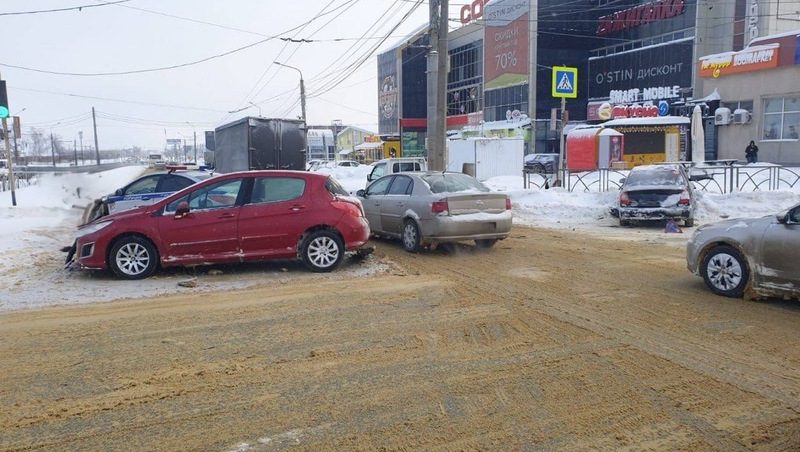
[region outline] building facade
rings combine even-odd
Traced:
[[[717,93],[721,99],[719,108],[715,113],[719,158],[745,160],[744,149],[753,140],[759,148],[759,161],[791,165],[800,165],[800,27],[792,32],[752,39],[748,47],[738,51],[702,56],[698,62],[698,75],[704,80],[703,87],[705,93]]]
[[[559,115],[560,100],[551,96],[551,72],[553,66],[578,67],[578,97],[567,102],[569,121],[597,122],[633,114],[688,116],[695,99],[705,96],[705,80],[698,75],[696,62],[700,56],[741,49],[757,37],[791,26],[790,8],[777,2],[760,4],[753,0],[582,0],[567,2],[552,0],[475,0],[460,5],[459,16],[464,25],[448,35],[449,68],[447,88],[447,124],[449,130],[504,120],[526,114],[533,119],[531,139],[537,152],[557,152],[558,138],[552,126]],[[379,133],[395,133],[401,135],[404,151],[408,147],[413,153],[424,154],[427,123],[426,71],[427,27],[421,27],[405,40],[378,57],[380,120]],[[716,104],[703,102],[705,116],[711,119]],[[709,140],[710,155],[714,157],[715,137],[712,129]]]

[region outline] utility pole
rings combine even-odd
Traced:
[[[194,163],[196,166],[197,162],[197,141],[196,130],[193,130],[193,137],[194,141],[193,145],[194,157]]]
[[[93,123],[94,137],[96,156],[96,163],[99,167],[100,163],[100,157],[98,141],[96,120],[95,109],[96,108],[92,107],[92,115]]]
[[[83,131],[79,131],[78,133],[80,141],[80,148],[81,164],[85,164],[84,153],[83,154],[84,149],[83,142],[82,143],[83,135]]]
[[[73,139],[74,153],[74,159],[75,165],[77,168],[78,164],[77,143],[77,140]]]
[[[306,108],[306,95],[303,77],[302,76],[302,72],[300,72],[300,85],[301,107],[301,112],[303,121],[307,123]]]
[[[52,162],[52,166],[56,168],[56,163],[55,146],[55,142],[53,134],[51,130],[51,148]]]
[[[21,136],[21,127],[20,120],[19,116],[14,116],[13,119],[14,123],[13,127],[14,135],[13,143],[14,149],[14,158],[19,161],[19,152],[17,144],[17,139],[20,134]]]
[[[430,0],[430,37],[429,41],[430,48],[427,61],[428,75],[427,79],[428,109],[427,145],[429,166],[432,170],[441,171],[446,170],[446,99],[448,55],[447,43],[448,23],[448,0]]]
[[[12,206],[16,206],[15,181],[13,167],[13,154],[11,153],[9,139],[9,134],[7,118],[3,116],[2,121],[2,130],[7,159],[8,177],[12,199]],[[6,92],[4,80],[1,84],[0,90],[4,94]],[[2,81],[2,76],[0,76],[0,81]],[[7,102],[5,106],[8,106]]]

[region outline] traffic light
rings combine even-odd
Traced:
[[[8,118],[9,114],[8,97],[7,99],[6,82],[1,80],[0,81],[0,119]]]

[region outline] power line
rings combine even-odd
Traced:
[[[269,41],[276,39],[286,34],[303,28],[314,21],[336,10],[332,10],[316,16],[304,23],[276,35],[269,36],[264,39],[221,53],[190,62],[167,66],[152,68],[113,72],[80,73],[59,71],[54,71],[15,65],[0,62],[0,66],[8,67],[33,72],[55,75],[87,77],[106,76],[127,75],[162,71],[186,67],[195,65],[230,55],[262,44]]]
[[[76,94],[35,89],[12,86],[9,86],[10,89],[25,91],[64,96],[71,97],[91,99],[130,104],[141,105],[154,106],[178,109],[217,112],[224,112],[224,110],[214,109],[199,107],[182,106],[178,105],[155,103],[138,101],[122,99]]]
[[[102,4],[93,4],[70,7],[54,9],[40,10],[27,11],[11,12],[0,12],[0,16],[26,15],[33,14],[49,13],[58,12],[62,12],[74,10],[82,11],[84,9],[106,6],[115,5],[123,3],[130,1],[131,0],[120,0],[112,2],[105,2]]]

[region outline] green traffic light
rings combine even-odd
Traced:
[[[4,106],[0,106],[0,119],[9,117],[9,112],[8,108]]]

